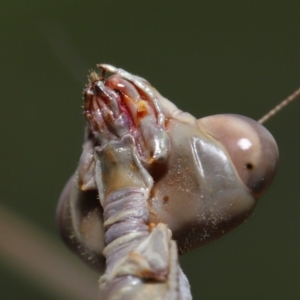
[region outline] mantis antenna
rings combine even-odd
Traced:
[[[298,88],[295,92],[290,95],[276,106],[272,109],[260,119],[257,121],[261,124],[265,123],[268,120],[275,115],[286,106],[296,99],[300,94],[300,88]]]

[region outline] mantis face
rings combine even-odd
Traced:
[[[191,120],[186,123],[177,118],[171,119],[168,125],[171,149],[177,151],[170,151],[169,159],[166,168],[166,173],[154,185],[151,201],[151,219],[167,223],[173,234],[173,238],[177,240],[179,249],[182,253],[211,241],[223,235],[244,221],[251,213],[255,207],[257,200],[266,189],[272,180],[276,169],[278,154],[277,146],[273,138],[265,128],[248,118],[235,115],[218,115],[196,120]]]
[[[63,238],[85,261],[102,271],[106,263],[102,253],[104,246],[103,210],[101,204],[109,191],[128,186],[127,175],[122,173],[122,168],[116,166],[116,181],[101,192],[96,190],[95,166],[97,158],[95,151],[110,141],[119,139],[128,134],[134,139],[136,159],[140,160],[151,177],[152,185],[150,196],[148,200],[149,210],[149,224],[163,222],[169,227],[181,253],[205,244],[223,235],[244,221],[254,209],[258,199],[268,187],[275,174],[278,158],[278,150],[274,138],[262,125],[246,117],[235,115],[219,115],[198,119],[187,113],[181,111],[172,103],[160,95],[146,80],[109,65],[100,65],[103,71],[102,77],[92,72],[90,83],[85,91],[85,115],[88,121],[82,155],[77,170],[68,182],[61,196],[58,208],[58,221]],[[105,72],[113,73],[111,77],[105,78]]]

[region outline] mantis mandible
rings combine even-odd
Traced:
[[[178,264],[178,255],[217,239],[244,222],[255,208],[258,199],[271,183],[276,171],[278,159],[278,150],[274,138],[261,124],[266,119],[261,119],[260,123],[240,115],[218,115],[197,119],[190,114],[180,110],[171,102],[163,97],[144,79],[109,65],[98,65],[101,74],[92,71],[89,83],[84,92],[84,114],[87,120],[82,153],[77,170],[66,185],[61,195],[58,210],[58,222],[63,239],[83,260],[102,274],[99,282],[102,299],[192,299],[188,281]],[[286,100],[281,106],[271,111],[265,118],[270,117],[291,100]]]

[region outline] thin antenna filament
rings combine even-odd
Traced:
[[[299,88],[292,94],[285,99],[271,110],[260,119],[257,121],[261,124],[265,123],[268,120],[276,114],[286,106],[296,99],[300,94],[300,88]]]

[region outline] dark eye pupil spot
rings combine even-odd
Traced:
[[[253,169],[253,165],[251,163],[247,163],[246,166],[246,167],[248,170],[252,170]]]
[[[163,200],[164,202],[168,202],[169,198],[170,197],[166,195],[166,196],[163,197]]]

